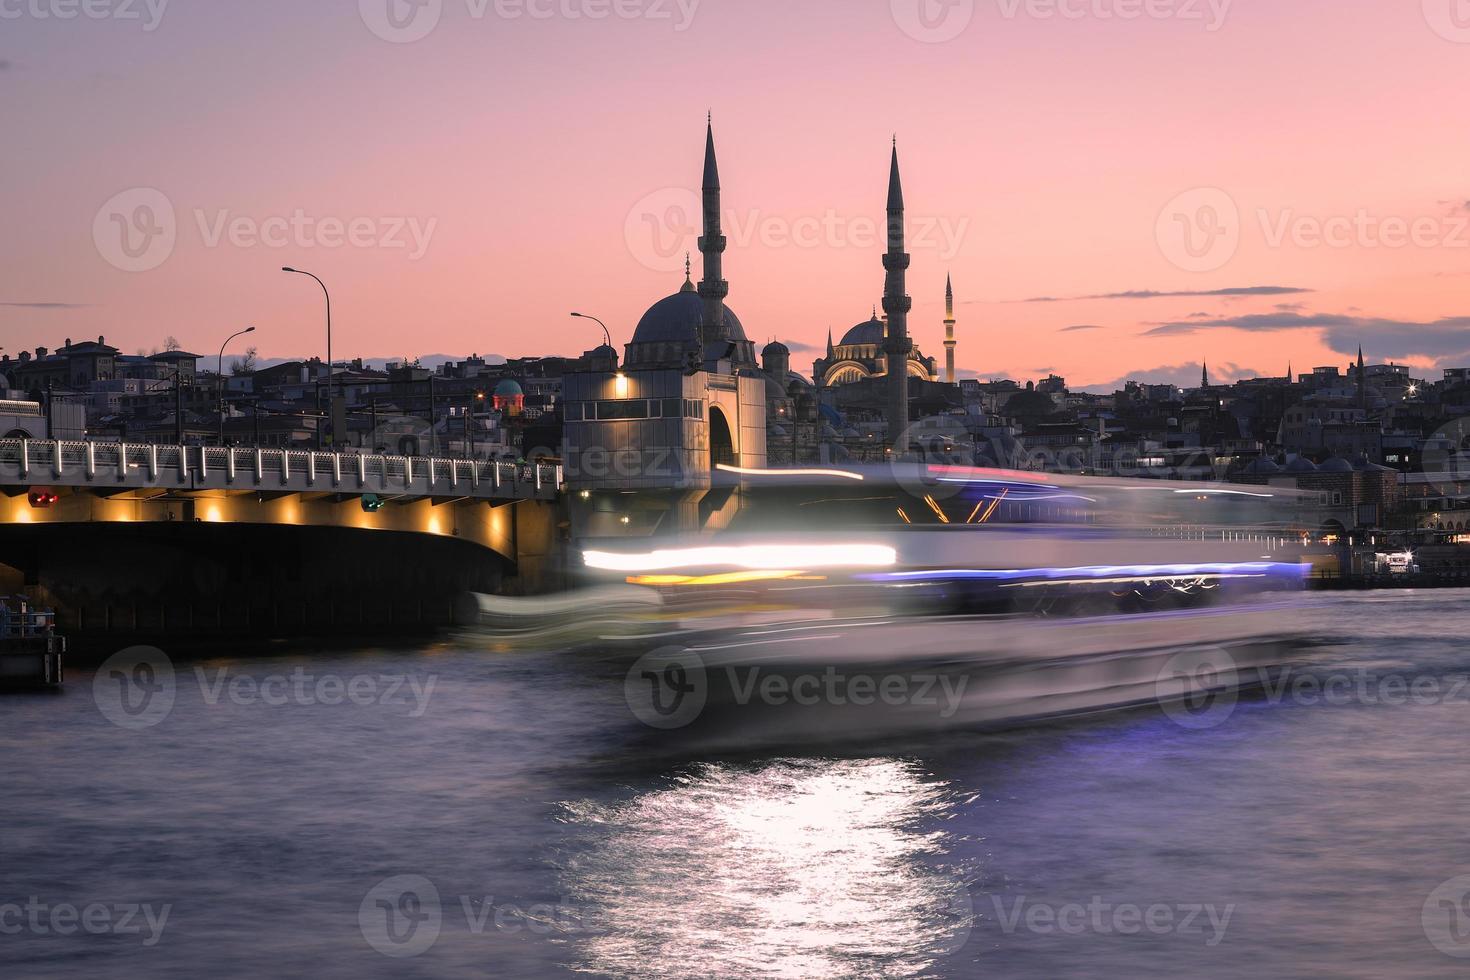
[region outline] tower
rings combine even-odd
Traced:
[[[952,277],[947,276],[946,293],[945,345],[946,349],[946,372],[945,379],[947,383],[952,385],[956,383],[956,352],[957,342],[955,333],[956,321],[954,314],[954,297],[952,285]]]
[[[1205,361],[1202,367],[1202,383],[1201,387],[1207,390],[1210,386],[1207,361]]]
[[[911,256],[905,252],[904,205],[895,137],[892,153],[887,207],[888,219],[888,250],[883,263],[887,274],[883,308],[887,316],[888,327],[884,343],[889,387],[889,443],[896,457],[908,452],[909,407],[908,400],[908,361],[913,348],[908,332],[907,317],[912,308],[912,301],[906,291],[906,274],[911,262]]]
[[[1363,350],[1360,345],[1358,355],[1356,373],[1357,401],[1359,409],[1367,410],[1366,376],[1365,362]]]
[[[704,307],[699,339],[702,348],[701,359],[707,361],[712,357],[718,357],[725,347],[721,342],[727,339],[724,305],[729,293],[729,285],[723,276],[723,254],[727,248],[727,239],[722,235],[721,218],[721,191],[713,136],[711,115],[708,122],[702,193],[703,199],[703,234],[698,242],[703,259],[703,278],[697,289]]]

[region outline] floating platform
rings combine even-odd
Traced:
[[[56,687],[63,683],[66,639],[54,631],[54,613],[31,610],[24,599],[0,597],[0,689],[31,687]]]

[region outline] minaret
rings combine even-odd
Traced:
[[[1367,403],[1365,361],[1362,347],[1360,346],[1357,363],[1357,395],[1358,407],[1366,411]]]
[[[704,310],[699,336],[703,350],[701,356],[706,360],[723,353],[727,332],[724,309],[730,286],[723,276],[722,257],[728,245],[721,227],[721,191],[713,135],[711,114],[707,127],[707,139],[703,180],[703,234],[698,242],[703,259],[703,279],[697,288]]]
[[[1207,361],[1203,364],[1202,375],[1202,388],[1207,390],[1210,386],[1208,371],[1208,366]]]
[[[954,297],[952,285],[952,277],[947,276],[946,293],[946,317],[945,322],[946,338],[945,342],[946,352],[946,383],[953,385],[956,381],[956,350],[957,344],[955,332],[956,322],[954,311]]]
[[[892,154],[887,210],[888,214],[888,251],[884,258],[884,266],[887,273],[883,305],[888,325],[884,347],[887,358],[889,393],[889,442],[895,456],[905,455],[908,450],[909,407],[908,400],[908,361],[913,348],[908,332],[907,317],[912,308],[912,301],[906,290],[906,274],[911,262],[911,256],[905,252],[904,205],[895,136]]]

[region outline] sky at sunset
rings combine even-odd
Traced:
[[[897,133],[909,212],[911,331],[924,353],[942,359],[944,279],[952,272],[958,300],[959,363],[969,376],[1032,379],[1055,371],[1080,388],[1137,380],[1195,381],[1206,358],[1215,381],[1348,362],[1362,343],[1370,361],[1470,367],[1470,128],[1457,110],[1470,86],[1470,12],[1460,0],[460,0],[87,0],[0,0],[0,92],[5,132],[0,343],[9,352],[99,335],[128,352],[159,347],[167,335],[212,358],[226,335],[251,324],[263,358],[323,354],[322,297],[314,282],[279,271],[288,264],[319,274],[333,290],[335,356],[577,354],[602,342],[596,325],[567,316],[574,309],[604,318],[621,346],[648,305],[681,286],[708,111],[712,109],[725,193],[729,302],[757,344],[779,337],[805,373],[827,338],[868,317],[882,290],[881,237],[890,137]]]

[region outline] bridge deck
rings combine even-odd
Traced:
[[[561,465],[504,463],[453,459],[266,449],[139,445],[92,441],[0,440],[0,486],[50,487],[105,491],[148,489],[185,492],[224,491],[250,492],[372,494],[395,499],[459,497],[490,500],[555,500],[562,487]]]

